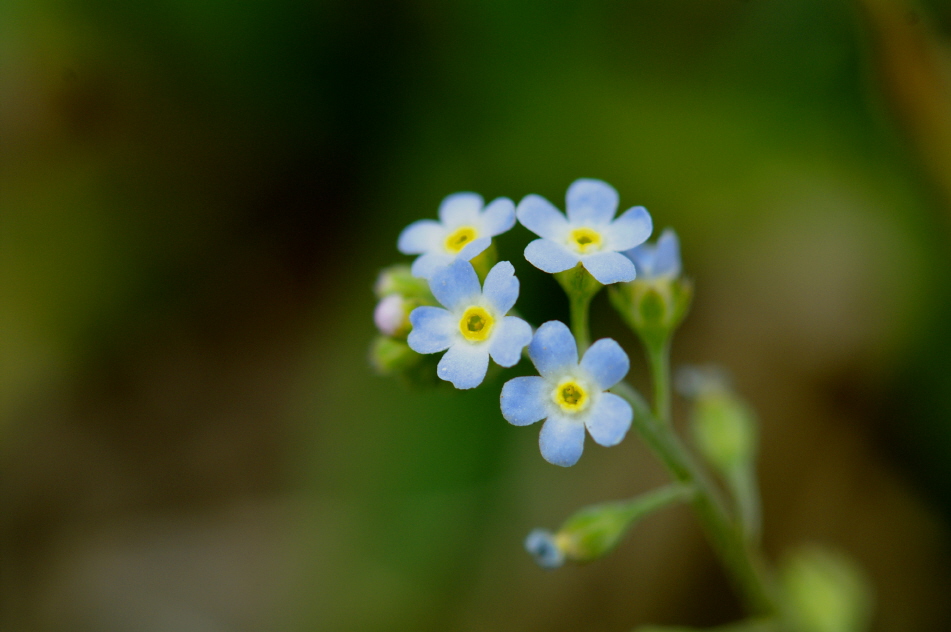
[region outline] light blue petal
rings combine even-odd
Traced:
[[[432,277],[429,283],[431,292],[440,303],[453,312],[473,304],[477,301],[481,293],[481,289],[477,275],[471,264],[464,259],[458,258],[447,266],[438,270]]]
[[[449,311],[441,308],[428,306],[414,308],[409,317],[413,328],[408,337],[407,342],[411,349],[422,354],[435,353],[449,348],[454,341],[458,326],[456,319]]]
[[[636,271],[636,277],[646,281],[654,277],[654,273],[656,249],[654,245],[646,243],[629,250],[622,253],[632,260],[635,265]]]
[[[498,364],[504,367],[511,367],[518,363],[523,348],[530,343],[533,337],[531,327],[528,323],[517,317],[510,316],[497,323],[498,330],[492,333],[492,337],[489,348],[492,359]]]
[[[496,264],[489,272],[485,279],[483,287],[483,295],[494,309],[499,317],[504,316],[514,306],[519,294],[519,280],[514,275],[514,268],[510,262],[503,261]]]
[[[569,329],[565,324],[559,321],[547,321],[537,330],[529,346],[529,356],[542,377],[558,377],[566,370],[575,368],[578,362],[577,347],[576,342]]]
[[[601,283],[606,285],[611,283],[632,281],[636,275],[636,270],[632,261],[620,253],[614,252],[600,252],[585,257],[581,260],[583,265],[593,277]]]
[[[605,390],[613,386],[622,380],[629,370],[629,358],[617,342],[608,338],[604,338],[597,341],[586,351],[579,365],[594,379],[599,390]]]
[[[502,197],[493,201],[484,209],[481,219],[481,227],[484,234],[491,237],[501,234],[511,229],[515,223],[515,206],[512,200]]]
[[[491,243],[491,237],[486,236],[474,240],[470,242],[458,253],[457,258],[469,261],[484,251]]]
[[[610,185],[600,180],[592,179],[580,179],[572,183],[566,195],[567,213],[569,221],[575,225],[603,225],[611,221],[618,207],[619,197],[617,191]]]
[[[541,529],[534,529],[527,537],[524,543],[526,551],[532,555],[539,566],[546,569],[552,569],[557,568],[563,565],[565,560],[565,554],[557,545],[551,532]]]
[[[608,447],[616,445],[621,442],[631,426],[633,415],[630,405],[623,398],[611,393],[602,393],[590,411],[585,424],[589,432],[596,443]]]
[[[450,230],[463,225],[475,225],[479,219],[479,215],[484,203],[482,196],[469,192],[462,192],[447,196],[439,206],[439,217],[443,225]]]
[[[678,277],[681,272],[681,261],[679,240],[673,229],[667,228],[662,233],[657,241],[655,256],[654,274],[658,276]]]
[[[501,392],[500,403],[503,417],[511,424],[517,426],[525,426],[536,422],[548,416],[548,407],[545,400],[549,395],[549,386],[544,378],[537,376],[526,376],[512,379],[505,383]]]
[[[649,238],[653,228],[651,216],[644,207],[638,206],[627,210],[604,231],[607,238],[606,247],[611,250],[620,251],[631,249],[644,242]]]
[[[516,213],[519,222],[528,229],[541,237],[561,242],[569,229],[567,220],[564,214],[551,204],[546,198],[533,194],[524,197],[517,207]]]
[[[411,267],[411,272],[413,276],[430,280],[437,271],[446,267],[454,261],[454,256],[438,252],[430,252],[421,255],[414,261]]]
[[[561,415],[556,414],[549,417],[542,427],[539,437],[539,445],[542,456],[550,463],[564,467],[574,465],[579,459],[583,451],[584,439],[584,424],[576,419],[570,419]]]
[[[424,219],[412,223],[402,231],[398,239],[398,250],[404,254],[419,254],[435,250],[440,247],[445,236],[445,230],[442,225],[433,220]]]
[[[482,383],[488,367],[489,355],[486,345],[474,345],[464,341],[459,341],[450,347],[437,365],[437,377],[450,382],[458,389],[471,389]]]
[[[581,260],[578,256],[559,243],[554,242],[544,238],[535,240],[529,243],[524,252],[525,257],[531,264],[545,272],[552,273],[560,272],[574,267]]]

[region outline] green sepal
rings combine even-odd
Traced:
[[[579,262],[576,266],[567,270],[553,274],[554,277],[564,290],[570,301],[589,301],[604,286],[593,277]]]
[[[648,347],[658,347],[665,344],[685,318],[691,304],[693,295],[693,283],[688,279],[680,277],[672,279],[635,280],[628,283],[613,284],[609,292],[610,301],[625,322],[642,340]]]
[[[629,530],[637,521],[659,509],[675,502],[688,499],[694,492],[692,487],[680,485],[670,485],[629,500],[604,503],[583,508],[567,519],[554,536],[554,540],[567,559],[579,562],[587,562],[600,558],[615,548]]]

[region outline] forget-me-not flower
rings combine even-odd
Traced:
[[[632,260],[636,268],[638,279],[648,281],[658,279],[673,279],[679,276],[681,272],[681,262],[679,240],[673,229],[667,227],[654,244],[645,243],[623,253]]]
[[[566,557],[565,553],[560,547],[556,536],[549,531],[542,529],[534,529],[526,538],[524,545],[526,550],[534,557],[536,561],[542,568],[551,569],[558,568],[564,564]]]
[[[522,199],[517,209],[517,217],[520,223],[542,238],[528,244],[525,250],[525,258],[536,267],[548,273],[555,273],[570,269],[580,262],[594,278],[603,284],[630,281],[635,278],[636,272],[633,262],[621,253],[645,242],[652,232],[652,220],[646,209],[640,206],[629,209],[615,219],[619,198],[617,191],[607,183],[593,179],[580,179],[572,183],[566,194],[567,218],[545,198],[531,194]]]
[[[507,261],[499,262],[489,272],[481,288],[473,265],[461,258],[436,271],[430,281],[430,289],[435,297],[446,309],[428,306],[417,307],[409,316],[413,328],[408,337],[408,345],[417,353],[434,353],[449,349],[437,364],[437,375],[460,389],[474,388],[483,382],[486,372],[490,355],[497,364],[506,367],[514,366],[520,359],[521,351],[532,339],[532,328],[522,319],[506,315],[516,302],[519,292],[519,281],[514,275],[514,267]]]
[[[515,205],[509,198],[498,198],[483,209],[484,200],[479,194],[463,192],[450,195],[443,200],[439,208],[439,221],[426,219],[413,222],[402,231],[398,240],[398,250],[404,254],[420,254],[411,267],[412,275],[428,279],[439,269],[448,265],[458,258],[468,261],[483,252],[491,244],[491,238],[507,231],[513,227],[515,222]]]
[[[605,391],[622,380],[629,368],[629,358],[616,341],[607,338],[596,341],[586,352],[579,363],[576,342],[567,326],[559,321],[549,321],[538,329],[528,348],[529,355],[540,375],[514,378],[504,385],[501,395],[501,408],[504,419],[521,427],[547,418],[540,432],[539,443],[542,456],[555,465],[572,466],[582,455],[586,427],[597,444],[611,447],[621,441],[630,427],[633,415],[630,405],[619,396]]]

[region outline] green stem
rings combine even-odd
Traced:
[[[667,425],[671,423],[670,349],[669,337],[661,342],[646,345],[652,379],[654,395],[653,400],[653,416],[663,424]]]
[[[727,570],[734,585],[750,613],[757,616],[770,616],[776,614],[776,605],[771,584],[767,575],[765,561],[758,550],[747,545],[740,528],[730,519],[718,490],[683,447],[670,425],[664,425],[654,418],[647,403],[638,392],[624,381],[610,389],[631,403],[634,413],[633,426],[657,455],[677,481],[696,488],[697,492],[692,499],[693,507],[715,551]]]
[[[590,304],[594,294],[579,294],[569,297],[570,301],[570,311],[571,331],[577,342],[579,356],[583,355],[590,345],[590,334],[588,318]]]

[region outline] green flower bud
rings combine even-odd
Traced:
[[[692,429],[697,447],[707,460],[722,472],[729,472],[737,468],[746,467],[752,462],[755,456],[757,440],[756,433],[756,424],[752,413],[745,403],[728,391],[715,391],[699,396],[696,401],[692,416]]]
[[[395,375],[404,373],[421,362],[423,357],[414,351],[403,341],[384,335],[376,337],[371,347],[370,354],[370,362],[381,375]]]
[[[693,286],[690,280],[680,277],[661,277],[647,280],[636,279],[632,282],[615,284],[610,290],[610,298],[613,305],[628,325],[649,345],[661,344],[667,341],[683,320],[689,310],[693,294]]]
[[[784,591],[789,618],[793,623],[795,632],[862,632],[868,629],[872,606],[871,591],[867,580],[858,567],[847,557],[839,553],[815,546],[805,546],[790,555],[781,569],[781,581]]]
[[[380,273],[374,287],[374,291],[379,299],[392,295],[400,295],[409,300],[416,300],[418,304],[437,305],[429,290],[428,282],[424,279],[415,277],[410,273],[410,266],[399,264],[384,268]]]
[[[633,524],[642,518],[667,505],[689,498],[693,493],[693,488],[680,485],[672,485],[648,493],[631,500],[604,503],[583,508],[569,518],[554,535],[540,529],[533,531],[526,540],[526,547],[540,565],[546,568],[559,567],[565,559],[580,562],[592,561],[603,556],[615,548]]]

